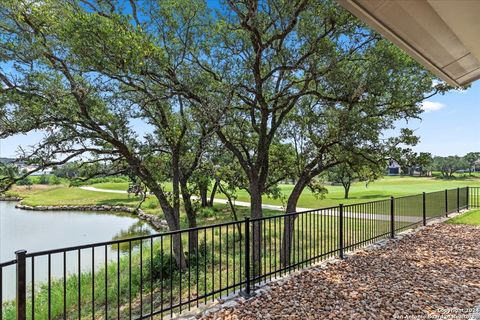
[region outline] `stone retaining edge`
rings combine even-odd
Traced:
[[[41,211],[79,211],[112,212],[124,212],[129,213],[135,215],[140,219],[148,222],[151,226],[157,230],[164,230],[169,228],[166,221],[154,215],[146,213],[140,209],[134,209],[129,207],[123,206],[99,205],[78,205],[80,206],[72,205],[48,206],[31,206],[19,203],[15,205],[16,208],[24,210]]]

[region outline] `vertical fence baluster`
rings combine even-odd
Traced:
[[[445,189],[445,216],[448,217],[448,210],[449,212],[448,207],[448,191],[449,190]]]
[[[143,315],[143,240],[140,240],[140,253],[139,251],[140,267],[139,273],[140,281],[139,285],[140,297],[140,317],[144,316]]]
[[[36,257],[32,256],[31,261],[31,313],[32,311],[31,319],[34,320],[35,318],[35,262],[35,258]],[[1,292],[2,288],[0,288],[0,305],[2,300],[1,297]],[[1,281],[1,274],[0,276],[0,283]],[[0,315],[0,320],[1,320],[1,316]],[[1,272],[1,268],[0,270]]]
[[[205,228],[204,231],[203,236],[204,234],[204,254],[203,252],[204,256],[204,302],[206,305],[207,301],[207,238],[206,233],[207,235],[207,228]]]
[[[460,212],[460,189],[458,186],[457,191],[457,212]]]
[[[269,219],[268,222],[268,234],[269,242],[268,244],[269,248],[268,252],[269,256],[269,268],[270,280],[272,280],[272,233],[272,228],[271,223],[272,219]],[[228,268],[227,269],[227,276],[228,274]],[[228,267],[228,265],[226,266]],[[228,240],[228,237],[227,238]]]
[[[394,217],[395,209],[395,200],[393,196],[392,195],[390,202],[390,237],[393,238],[395,237],[395,221]]]
[[[216,291],[215,290],[215,266],[214,264],[215,260],[215,253],[214,255],[215,247],[215,236],[214,227],[212,227],[211,230],[212,245],[211,246],[211,258],[212,256],[211,265],[211,270],[212,280],[211,278],[212,292]],[[214,300],[214,294],[212,294],[212,303]]]
[[[51,279],[51,254],[48,254],[48,280],[47,278],[48,284],[48,319],[50,320],[51,318]]]
[[[105,245],[104,250],[104,265],[105,263],[104,269],[105,267],[104,276],[105,296],[104,295],[105,303],[105,319],[108,319],[108,250],[107,245]]]
[[[164,256],[164,245],[163,236],[160,236],[160,271],[160,277],[159,275],[160,281],[160,318],[163,319],[164,313],[164,289],[163,268],[164,262],[163,258]],[[206,267],[206,262],[205,265]]]
[[[15,252],[17,261],[16,266],[16,286],[17,284],[16,293],[17,320],[26,320],[26,250],[19,250]]]
[[[77,282],[78,288],[78,302],[77,300],[78,306],[78,319],[80,320],[81,318],[81,251],[82,250],[78,249],[77,253],[78,275],[78,284]]]
[[[273,248],[274,246],[274,269],[275,273],[274,278],[277,278],[277,239],[276,241],[277,235],[277,222],[276,224],[277,219],[275,217],[273,221],[274,227],[273,225],[274,231],[274,235],[273,239],[274,243]]]
[[[426,194],[427,193],[423,192],[422,197],[422,210],[423,222],[423,226],[426,226]]]
[[[233,276],[232,274],[233,280],[233,284],[235,285],[237,280],[236,281],[235,275],[236,277],[235,270],[236,268],[237,270],[237,264],[236,266],[235,262],[236,246],[237,248],[236,241],[236,231],[237,227],[236,225],[232,225],[233,235],[232,245],[233,263],[233,267],[232,265],[233,271]],[[237,288],[234,286],[233,289],[234,294]],[[228,295],[228,290],[227,293]]]
[[[295,221],[293,227],[294,229],[295,237],[297,244],[297,250],[296,248],[297,254],[297,259],[295,262],[294,266],[296,266],[293,268],[298,270],[299,266],[300,267],[299,263],[300,259],[300,227],[301,225],[300,220],[300,215],[296,214],[296,218],[295,220],[297,223],[297,231],[295,234]]]
[[[149,268],[150,292],[150,315],[152,315],[154,310],[153,293],[153,237],[151,237],[150,240],[150,253]],[[198,241],[197,244],[197,251],[196,249],[197,255],[197,260],[198,258]],[[197,269],[198,267],[198,259],[197,261]],[[198,276],[197,278],[197,285],[198,283]],[[198,292],[198,286],[197,288],[197,294]]]
[[[120,297],[121,293],[120,288],[120,275],[121,271],[120,260],[120,241],[117,245],[117,288],[117,319],[120,319]]]
[[[3,320],[3,267],[0,267],[0,320]],[[33,302],[32,304],[32,311],[33,309]],[[32,320],[33,318],[33,312],[32,314]]]
[[[250,270],[250,221],[249,217],[245,217],[245,249],[244,253],[245,271],[245,280],[246,282],[244,295],[247,298],[251,296]]]
[[[267,274],[266,269],[267,265],[267,261],[266,257],[267,253],[266,246],[267,243],[266,238],[266,222],[264,221],[259,228],[260,228],[261,232],[263,232],[262,236],[260,238],[263,244],[263,251],[260,256],[263,258],[263,270],[261,267],[260,270],[263,271],[259,274],[260,278],[262,275],[263,274]],[[262,279],[261,277],[259,280],[260,282]],[[266,275],[265,277],[264,279],[266,279]]]
[[[230,225],[227,225],[226,228],[226,246],[225,244],[226,250],[226,286],[227,288],[226,293],[228,296],[229,288],[229,265],[229,231]]]
[[[470,201],[470,196],[469,198],[470,192],[470,188],[468,185],[466,188],[466,207],[467,211],[469,209]]]
[[[92,247],[92,266],[91,264],[92,271],[91,269],[92,286],[91,290],[92,296],[92,320],[96,319],[95,318],[95,257],[94,259],[95,253],[95,249],[96,248]]]
[[[173,278],[170,274],[169,288],[170,290],[169,298],[169,302],[168,306],[170,309],[170,318],[173,318]],[[169,266],[170,270],[173,270],[173,235],[172,235],[169,237],[170,239],[169,243],[170,251]]]
[[[178,305],[179,307],[179,311],[177,312],[181,313],[182,309],[182,275],[184,271],[180,270],[178,280],[179,290],[179,301]],[[188,260],[188,256],[189,252],[188,251],[186,257],[187,261],[186,260],[187,266],[185,267],[189,269]],[[187,242],[187,246],[190,242],[190,234],[188,232],[187,236],[188,238]],[[181,239],[182,234],[181,231],[179,234],[179,235]]]
[[[338,236],[339,246],[339,255],[340,259],[344,259],[344,225],[343,227],[344,221],[344,209],[343,204],[340,204],[339,207],[339,228],[338,232],[339,232]]]
[[[67,318],[67,308],[66,304],[67,304],[66,300],[67,290],[67,281],[66,276],[67,278],[67,274],[66,267],[67,269],[66,262],[66,252],[63,252],[63,318],[66,320]]]
[[[129,294],[129,319],[132,319],[132,243],[133,242],[129,241],[128,255],[129,255],[128,267],[128,271],[129,277],[128,276],[129,282],[128,290]]]
[[[188,256],[189,256],[187,268],[188,268],[188,280],[187,278],[188,283],[187,304],[188,310],[191,310],[191,306],[190,302],[191,296],[191,267],[192,269],[191,262],[191,257],[194,252],[190,252],[190,248],[189,247]],[[198,242],[198,232],[196,229],[195,233],[195,237],[197,244]],[[194,251],[195,251],[195,249],[191,250]],[[190,234],[189,232],[189,236],[190,238]],[[190,244],[190,240],[189,238],[189,242]]]

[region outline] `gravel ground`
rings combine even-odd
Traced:
[[[359,252],[338,263],[310,269],[288,278],[284,281],[272,284],[271,289],[247,301],[242,301],[232,308],[225,308],[215,313],[206,315],[204,319],[422,319],[438,316],[442,319],[468,319],[473,310],[480,302],[480,228],[470,226],[438,224],[407,235],[398,240],[388,242],[386,246],[372,250]]]

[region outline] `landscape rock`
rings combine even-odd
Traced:
[[[18,201],[22,200],[22,198],[13,196],[0,195],[0,201]]]
[[[311,268],[292,275],[284,280],[271,283],[266,290],[246,302],[225,305],[220,309],[203,315],[203,319],[403,319],[410,317],[425,318],[468,319],[474,312],[480,301],[480,246],[478,242],[480,227],[461,225],[451,225],[443,223],[422,228],[418,232],[405,234],[392,241],[387,241],[366,250],[360,250],[343,261],[338,261]]]

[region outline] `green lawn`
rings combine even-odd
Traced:
[[[449,180],[426,177],[386,177],[368,185],[362,183],[356,183],[352,186],[349,199],[343,199],[343,188],[339,186],[327,186],[328,193],[325,199],[316,199],[309,189],[304,190],[297,206],[307,208],[318,208],[335,206],[341,203],[347,204],[385,199],[391,196],[403,196],[422,193],[467,186],[480,186],[480,177],[459,177]],[[61,185],[45,188],[17,189],[12,192],[18,194],[24,198],[23,203],[31,206],[46,205],[84,205],[101,204],[134,206],[138,204],[139,198],[125,194],[96,192],[83,190],[79,188]],[[91,185],[94,187],[103,189],[126,190],[129,184],[125,182],[104,182]],[[264,204],[284,205],[285,199],[291,191],[294,185],[280,185],[284,195],[284,199],[272,199],[264,196]],[[158,202],[153,196],[149,196],[141,208],[148,212],[160,214]],[[237,201],[249,202],[249,194],[243,190],[238,190]],[[223,194],[217,192],[216,198],[226,198]],[[224,205],[219,205],[220,210],[226,209]],[[206,213],[211,214],[214,218],[215,213]]]
[[[368,185],[364,183],[356,183],[351,187],[349,199],[343,199],[344,190],[342,186],[326,186],[329,192],[325,199],[316,199],[312,193],[307,188],[303,193],[298,204],[299,207],[312,208],[317,208],[335,206],[340,203],[349,204],[361,202],[372,201],[387,198],[391,196],[403,196],[422,193],[467,186],[480,186],[480,178],[476,176],[471,177],[467,176],[459,176],[453,179],[443,179],[432,177],[386,177]],[[293,185],[279,185],[285,197],[284,199],[272,199],[265,196],[263,200],[264,204],[284,205],[285,200],[293,188]],[[128,183],[101,183],[91,185],[94,187],[103,189],[124,190],[128,189]],[[247,192],[243,190],[238,190],[237,195],[237,201],[249,201],[249,196]],[[224,194],[218,193],[215,197],[225,199]],[[169,189],[168,185],[165,186]]]
[[[33,206],[48,205],[93,205],[97,204],[114,205],[133,205],[138,203],[138,199],[134,197],[128,197],[128,195],[90,191],[85,190],[75,187],[69,187],[65,185],[61,185],[52,187],[36,189],[34,187],[30,189],[25,188],[19,189],[15,189],[12,193],[18,194],[24,199],[21,203]]]
[[[104,183],[99,183],[93,184],[90,186],[101,189],[118,190],[127,191],[129,184],[128,182],[102,182]]]
[[[480,210],[474,210],[453,218],[448,221],[448,223],[453,224],[463,224],[476,225],[480,225]]]

